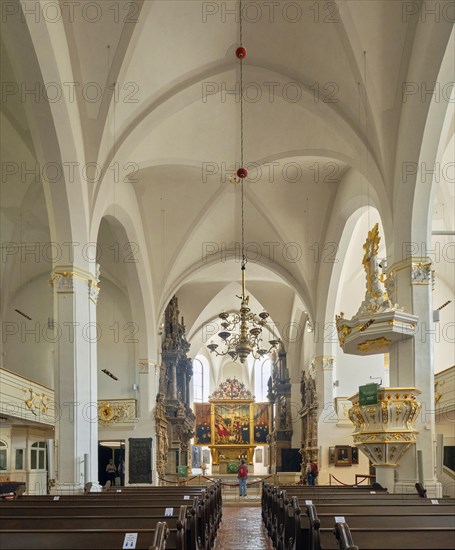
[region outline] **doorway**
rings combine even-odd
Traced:
[[[104,485],[108,479],[108,475],[106,471],[107,464],[111,458],[116,468],[117,474],[115,484],[117,485],[124,486],[125,482],[125,440],[120,440],[116,441],[110,440],[108,441],[99,441],[98,448],[98,479],[100,484]]]

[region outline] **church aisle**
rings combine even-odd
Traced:
[[[262,521],[260,507],[224,507],[221,525],[214,546],[214,550],[272,550],[273,548]]]

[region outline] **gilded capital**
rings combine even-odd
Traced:
[[[412,263],[411,272],[411,285],[428,285],[433,283],[433,277],[434,273],[431,269],[432,265],[430,261],[426,262]]]
[[[61,272],[53,271],[50,278],[49,283],[58,293],[74,293],[74,280],[75,274],[72,272]]]

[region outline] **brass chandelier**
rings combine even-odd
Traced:
[[[236,313],[229,313],[223,312],[219,314],[222,330],[217,334],[222,342],[220,350],[218,344],[211,342],[207,346],[211,353],[221,356],[229,355],[234,362],[238,357],[243,364],[251,353],[256,360],[262,357],[280,344],[280,339],[269,340],[270,348],[264,349],[261,336],[263,327],[266,325],[269,315],[265,310],[257,315],[251,312],[249,306],[249,297],[246,293],[246,269],[247,259],[245,254],[244,237],[244,180],[249,173],[244,166],[243,145],[243,60],[246,56],[246,50],[242,45],[242,5],[240,1],[239,5],[240,13],[240,45],[236,51],[236,56],[240,62],[240,118],[241,140],[241,166],[236,173],[237,177],[231,179],[232,182],[241,184],[241,251],[242,257],[241,264],[242,292],[241,296],[236,295],[241,301],[240,311]]]

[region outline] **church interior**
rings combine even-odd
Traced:
[[[455,14],[453,0],[81,0],[4,0],[1,4],[1,202],[0,484],[21,483],[27,498],[65,498],[89,491],[169,489],[203,484],[216,494],[236,481],[241,459],[248,465],[248,479],[261,494],[264,511],[267,482],[311,490],[311,463],[317,468],[312,480],[321,488],[383,487],[390,497],[416,493],[416,483],[429,499],[455,499]],[[214,542],[221,511],[195,548],[235,548]],[[275,547],[293,549],[283,538],[262,516]]]

